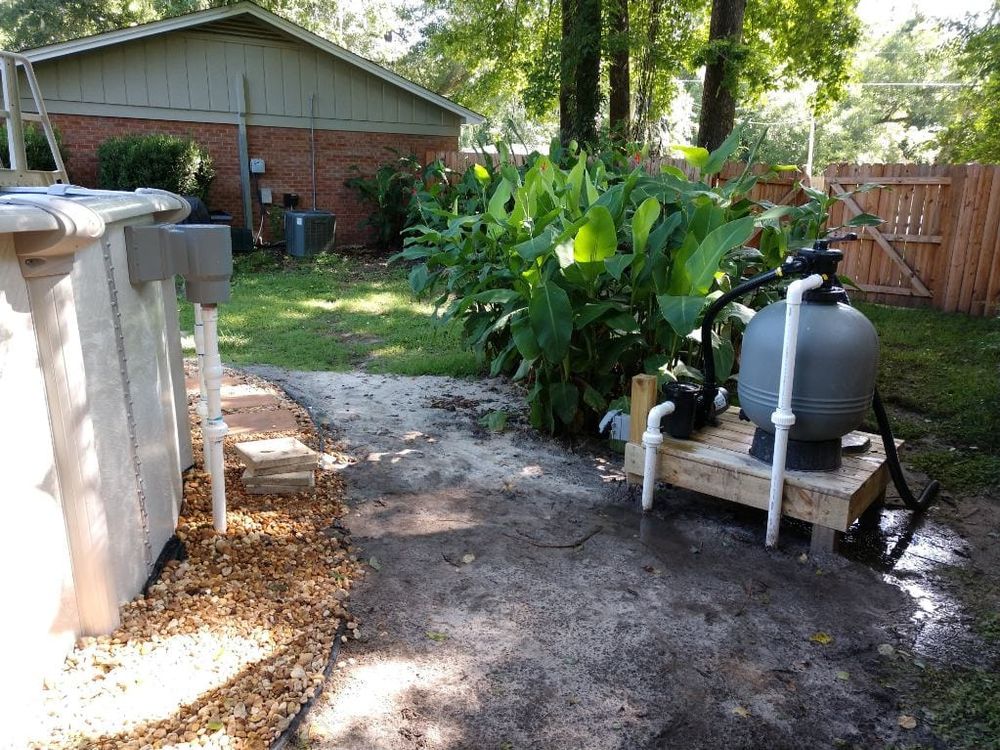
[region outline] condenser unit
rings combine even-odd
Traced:
[[[297,257],[303,257],[330,250],[334,247],[336,219],[335,215],[329,211],[311,210],[305,211],[285,211],[285,236],[287,252],[291,255]]]

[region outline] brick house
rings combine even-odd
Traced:
[[[390,148],[422,158],[427,151],[457,150],[461,125],[480,123],[483,117],[250,3],[239,3],[26,51],[33,64],[52,121],[61,132],[68,155],[67,166],[72,182],[90,187],[96,183],[98,145],[113,134],[158,132],[193,137],[212,153],[217,174],[209,196],[210,208],[231,212],[234,225],[256,229],[261,221],[261,192],[280,206],[284,192],[300,194],[300,208],[326,209],[337,214],[338,244],[363,242],[368,236],[362,225],[368,212],[343,182],[356,173],[353,166],[368,174],[393,157]],[[251,174],[250,159],[264,159],[264,174]],[[315,148],[315,206],[311,153]]]

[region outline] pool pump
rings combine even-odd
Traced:
[[[731,302],[766,285],[793,278],[784,298],[760,310],[749,323],[743,337],[738,385],[741,416],[757,425],[749,453],[772,466],[767,545],[776,543],[785,470],[831,471],[841,467],[842,438],[860,426],[871,407],[875,414],[893,481],[906,506],[916,511],[925,511],[938,492],[939,484],[931,480],[917,499],[910,491],[903,476],[886,412],[875,386],[879,356],[878,336],[872,323],[852,306],[837,276],[837,267],[844,254],[830,244],[858,239],[852,234],[841,237],[822,239],[792,255],[779,267],[751,278],[715,300],[705,312],[702,328],[704,384],[670,383],[665,388],[666,401],[650,419],[643,439],[647,446],[647,468],[662,438],[654,421],[666,416],[666,429],[674,438],[685,438],[701,427],[717,424],[716,416],[728,406],[728,393],[719,385],[710,344],[717,315]],[[643,508],[652,507],[652,488],[644,485]]]

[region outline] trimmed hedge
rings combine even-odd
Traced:
[[[32,124],[26,124],[24,128],[25,152],[29,169],[36,170],[54,171],[56,167],[54,158],[42,129]],[[6,129],[0,124],[0,167],[9,169],[8,143]],[[61,133],[54,127],[53,129],[57,144],[65,162],[67,158],[67,152],[62,143]]]
[[[182,195],[195,196],[207,202],[208,191],[215,174],[212,158],[205,149],[192,139],[163,134],[134,134],[108,138],[98,148],[98,188],[130,191],[140,187],[163,189]]]

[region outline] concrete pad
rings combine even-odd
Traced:
[[[229,435],[248,435],[256,433],[291,430],[298,428],[294,413],[285,409],[273,409],[250,412],[236,412],[225,416],[225,422],[229,427]]]
[[[296,438],[287,437],[244,442],[236,444],[235,449],[249,466],[255,470],[293,465],[316,459],[317,453]]]

